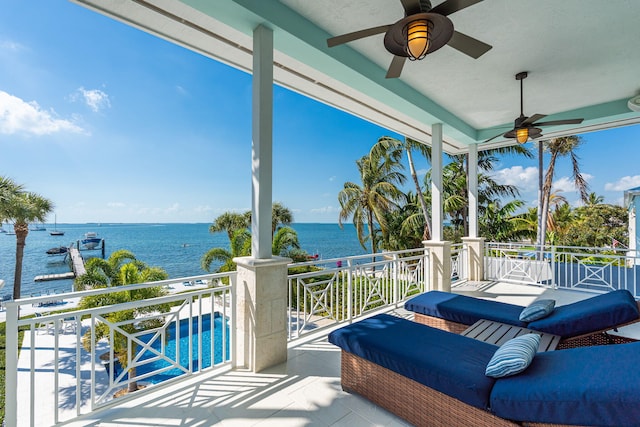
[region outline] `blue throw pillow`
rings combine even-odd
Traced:
[[[555,306],[555,300],[549,299],[541,299],[533,302],[528,306],[523,309],[519,316],[519,320],[525,322],[531,322],[543,318],[547,316],[554,310]]]
[[[526,334],[514,338],[508,341],[498,348],[489,362],[486,368],[485,375],[495,378],[498,378],[513,375],[522,372],[530,365],[538,349],[540,341],[540,336],[536,334]]]

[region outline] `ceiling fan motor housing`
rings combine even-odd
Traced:
[[[454,32],[454,27],[452,21],[446,16],[434,13],[418,13],[406,17],[396,22],[392,26],[386,33],[384,39],[384,46],[390,53],[397,56],[408,57],[407,48],[407,41],[405,29],[410,23],[416,20],[426,20],[430,22],[431,28],[427,55],[439,49],[448,43]]]

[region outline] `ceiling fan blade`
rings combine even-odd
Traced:
[[[521,123],[521,125],[528,125],[532,124],[545,117],[547,116],[543,114],[534,114]]]
[[[447,44],[457,50],[475,59],[477,59],[492,48],[492,46],[457,31],[454,31],[453,35]]]
[[[406,57],[399,56],[395,55],[393,59],[386,74],[386,78],[396,78],[400,77],[403,67],[406,61]]]
[[[332,47],[374,35],[386,32],[392,25],[384,25],[382,26],[374,27],[353,32],[334,37],[327,39],[327,43],[328,47]]]
[[[422,12],[421,11],[420,0],[400,0],[405,11],[405,15],[407,16]]]
[[[575,119],[559,120],[543,122],[535,123],[534,122],[533,126],[548,126],[559,125],[574,124],[578,124],[582,123],[584,119],[582,118],[578,118],[580,119]]]
[[[444,2],[431,9],[430,13],[436,13],[447,16],[447,15],[451,14],[480,2],[484,0],[448,0]]]
[[[484,141],[484,143],[490,142],[490,141],[494,140],[494,139],[504,135],[504,133],[500,133]]]

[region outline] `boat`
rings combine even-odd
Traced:
[[[45,225],[36,225],[38,224],[34,225],[30,228],[30,231],[46,231],[46,227],[43,226]]]
[[[57,230],[57,216],[54,216],[54,229],[50,231],[50,235],[53,236],[62,236],[64,235],[64,231]]]
[[[61,246],[57,247],[51,248],[46,251],[47,254],[52,255],[62,255],[67,253],[68,252],[68,248],[64,246]]]
[[[101,243],[102,239],[97,236],[97,233],[93,232],[89,232],[85,233],[84,239],[81,240],[81,244],[87,249],[94,249]]]

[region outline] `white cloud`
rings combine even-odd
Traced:
[[[551,191],[560,191],[569,193],[573,191],[578,191],[578,190],[573,182],[573,178],[567,176],[563,176],[562,178],[554,180],[552,188],[551,186]],[[593,175],[587,173],[583,173],[582,176],[583,179],[588,182],[593,180]]]
[[[565,176],[555,180],[552,187],[552,191],[567,192],[573,192],[577,191],[573,179],[570,177]],[[581,173],[582,177],[587,183],[591,181],[594,177],[587,173]]]
[[[310,212],[313,213],[325,214],[330,213],[337,213],[341,210],[336,207],[330,206],[325,206],[327,207],[314,208],[310,209]]]
[[[617,181],[613,183],[606,183],[604,189],[607,191],[623,191],[640,186],[640,175],[636,175],[634,176],[625,176],[621,178]]]
[[[122,208],[126,206],[125,203],[119,202],[111,202],[107,203],[107,206],[111,208]]]
[[[553,182],[552,191],[565,192],[570,192],[575,191],[575,186],[572,180],[568,177],[562,177],[559,179],[557,179]]]
[[[337,178],[335,175],[330,177],[329,176],[329,181],[332,182],[336,180]]]
[[[513,185],[524,191],[529,191],[537,188],[538,172],[538,168],[534,167],[528,167],[524,168],[521,166],[513,166],[513,167],[502,169],[497,171],[493,174],[493,178],[499,183],[505,185]]]
[[[106,108],[110,108],[111,105],[108,94],[98,89],[87,90],[83,87],[81,87],[70,97],[74,101],[80,100],[83,102],[94,112],[98,112]]]
[[[0,49],[4,50],[13,51],[19,51],[23,49],[22,45],[16,42],[9,40],[0,40]]]
[[[0,134],[16,134],[45,135],[62,132],[84,133],[83,129],[71,121],[57,118],[54,111],[45,111],[35,101],[27,102],[15,96],[9,94],[0,90]]]

